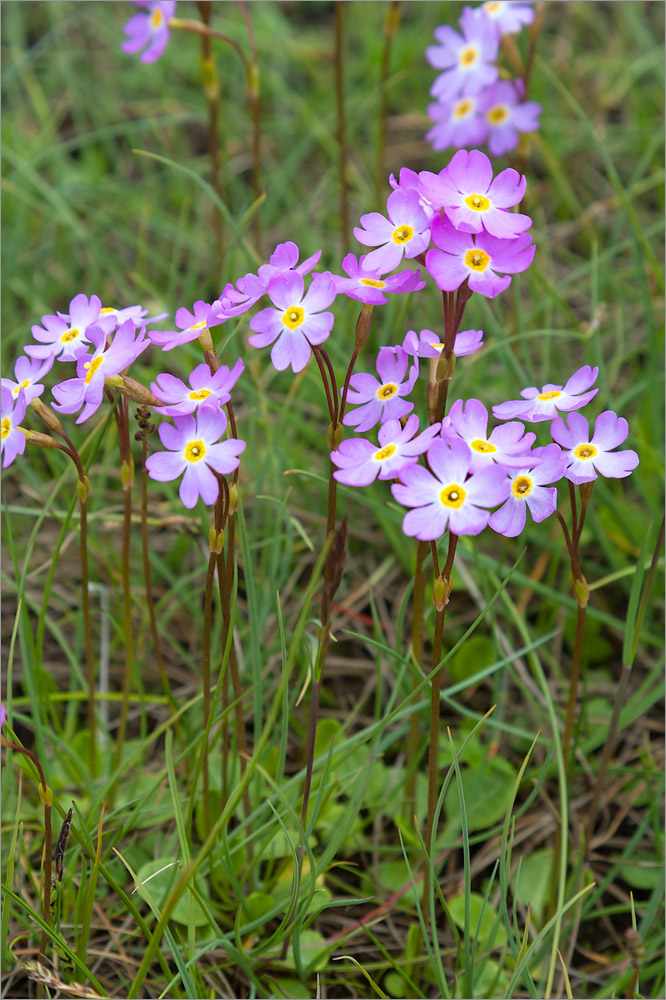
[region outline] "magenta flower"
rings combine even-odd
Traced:
[[[511,274],[525,271],[532,262],[536,250],[528,233],[524,233],[514,239],[500,239],[485,232],[474,234],[460,232],[447,220],[435,217],[432,227],[432,239],[437,249],[429,250],[426,255],[426,267],[438,286],[444,291],[454,291],[467,279],[470,289],[492,299],[511,284]],[[498,272],[505,273],[502,278]]]
[[[367,270],[376,269],[383,273],[390,271],[399,266],[403,257],[412,258],[423,252],[430,243],[430,220],[420,203],[420,195],[415,189],[403,191],[399,189],[392,192],[387,201],[387,209],[388,219],[376,212],[363,215],[360,220],[362,228],[356,227],[353,234],[362,245],[379,247],[365,256],[364,266]]]
[[[524,195],[526,187],[526,178],[511,168],[505,169],[493,179],[492,164],[486,155],[478,150],[459,150],[439,175],[425,170],[419,176],[422,191],[436,209],[442,209],[455,228],[463,232],[481,233],[484,229],[492,236],[504,239],[513,239],[530,227],[532,221],[530,216],[509,212],[508,209],[518,204]]]
[[[393,190],[400,190],[404,191],[415,190],[419,195],[419,202],[429,221],[430,221],[435,213],[434,209],[423,195],[419,186],[419,176],[417,172],[408,168],[400,168],[398,180],[392,172],[389,177],[389,183]]]
[[[567,424],[562,417],[555,418],[551,426],[551,435],[565,450],[566,468],[564,472],[565,477],[575,484],[589,482],[597,478],[597,473],[608,478],[625,478],[638,466],[639,460],[637,453],[630,449],[614,452],[615,448],[626,440],[628,432],[628,422],[611,411],[604,411],[596,418],[593,437],[590,441],[588,421],[579,413],[570,413]]]
[[[223,315],[218,301],[210,305],[200,300],[194,303],[192,312],[185,308],[180,308],[176,311],[175,320],[178,331],[149,331],[148,336],[151,342],[160,346],[166,351],[199,338],[205,331],[224,322],[227,317]]]
[[[459,148],[477,146],[485,141],[489,129],[484,118],[479,111],[477,97],[470,95],[452,101],[440,101],[430,104],[427,109],[428,116],[435,125],[426,133],[425,139],[431,143],[434,151],[438,152],[450,147]]]
[[[381,426],[378,433],[379,447],[364,438],[356,438],[342,441],[339,448],[331,453],[331,460],[340,469],[333,474],[335,479],[344,484],[355,486],[367,486],[378,477],[383,480],[395,478],[402,468],[416,463],[419,455],[426,451],[430,443],[439,431],[439,425],[432,425],[418,435],[419,419],[413,414],[407,418],[404,429],[398,419],[389,420]]]
[[[490,516],[489,525],[495,531],[509,537],[514,537],[521,533],[526,523],[526,508],[529,508],[532,519],[536,522],[541,522],[555,512],[557,505],[557,488],[547,486],[558,481],[562,478],[566,461],[560,448],[554,444],[535,449],[531,458],[539,462],[509,474],[510,492],[508,498],[502,506]]]
[[[54,362],[54,356],[50,355],[41,364],[38,358],[34,360],[22,355],[15,364],[14,372],[17,382],[3,377],[1,381],[2,386],[7,388],[11,391],[14,398],[18,398],[19,393],[23,389],[26,404],[30,404],[32,400],[42,395],[45,387],[40,382],[41,378],[51,370]]]
[[[137,13],[127,21],[124,27],[124,33],[129,37],[122,45],[122,50],[129,54],[133,54],[145,48],[141,58],[141,63],[151,63],[157,60],[162,54],[167,44],[169,37],[168,21],[173,17],[176,5],[175,0],[131,0],[136,6],[147,8],[145,13]]]
[[[529,133],[539,129],[538,117],[542,110],[540,105],[533,101],[525,101],[524,87],[521,80],[511,81],[500,81],[479,95],[479,110],[484,116],[488,129],[487,145],[490,153],[494,156],[500,156],[516,148],[520,133]]]
[[[568,411],[580,409],[597,394],[599,388],[590,390],[598,375],[598,368],[585,365],[575,372],[564,385],[547,384],[540,390],[534,386],[521,390],[522,400],[507,401],[493,407],[493,415],[498,419],[505,420],[517,418],[533,422],[551,420],[558,416],[558,411]]]
[[[534,11],[528,2],[512,2],[512,0],[487,0],[475,11],[482,14],[495,24],[501,34],[514,34],[520,31],[523,26],[530,24],[534,21]]]
[[[168,373],[158,375],[156,381],[151,384],[151,392],[159,399],[163,400],[167,405],[154,408],[156,412],[170,416],[185,415],[204,405],[219,408],[231,399],[230,392],[244,369],[243,361],[239,359],[231,370],[224,364],[212,375],[208,364],[202,363],[193,370],[189,377],[189,389],[182,380]]]
[[[279,372],[290,366],[295,373],[301,371],[308,363],[312,344],[319,345],[328,338],[334,323],[333,312],[320,312],[333,302],[336,294],[334,283],[331,277],[323,274],[315,275],[305,295],[303,277],[294,270],[274,278],[270,283],[269,296],[275,308],[266,308],[255,315],[250,322],[250,328],[257,332],[249,338],[249,344],[258,348],[274,344],[271,353],[272,363]]]
[[[213,304],[217,309],[220,315],[227,319],[236,317],[248,311],[266,292],[266,285],[256,274],[248,273],[242,278],[238,280],[236,287],[230,283],[226,285],[219,299]]]
[[[432,67],[445,70],[436,79],[431,88],[431,95],[444,101],[476,93],[497,80],[498,70],[494,63],[498,53],[499,35],[496,27],[486,18],[477,17],[471,8],[465,8],[459,22],[463,35],[448,26],[439,26],[434,32],[438,45],[429,46],[426,50],[426,58]]]
[[[84,294],[78,294],[70,302],[68,315],[62,314],[42,316],[43,328],[38,325],[32,325],[32,334],[39,343],[26,346],[25,351],[31,357],[42,359],[50,356],[57,357],[62,361],[70,361],[75,360],[86,351],[89,340],[87,333],[92,326],[97,326],[113,328],[113,320],[100,323],[101,301],[95,294],[88,299]]]
[[[402,398],[410,393],[418,375],[418,361],[415,362],[406,379],[409,357],[402,347],[382,347],[378,353],[376,367],[381,381],[368,373],[359,373],[351,376],[347,400],[357,407],[354,411],[346,413],[343,419],[345,425],[354,426],[359,434],[368,430],[380,421],[384,423],[392,419],[399,419],[405,416],[414,408],[414,404]]]
[[[227,284],[219,300],[221,310],[227,318],[238,316],[251,308],[261,296],[267,293],[270,282],[276,277],[294,272],[303,277],[312,271],[320,259],[321,249],[299,264],[300,250],[296,244],[290,241],[277,245],[267,264],[259,266],[258,273],[248,273],[238,280],[235,287],[231,284]]]
[[[82,355],[77,362],[77,378],[66,380],[53,387],[52,394],[58,402],[52,406],[55,410],[68,414],[74,413],[85,403],[84,408],[76,420],[77,424],[82,423],[95,413],[103,400],[106,377],[120,373],[132,363],[151,343],[145,339],[145,326],[138,334],[133,320],[129,319],[118,330],[110,346],[105,351],[106,335],[99,327],[92,327],[89,331],[90,340],[95,348],[93,355]]]
[[[414,465],[403,469],[400,475],[401,483],[391,487],[395,499],[403,505],[414,508],[405,515],[402,527],[406,535],[424,540],[435,540],[443,535],[447,527],[456,535],[475,535],[480,533],[488,522],[490,514],[486,509],[502,503],[507,497],[510,487],[505,468],[494,466],[468,476],[471,460],[471,451],[463,441],[455,441],[450,444],[436,438],[428,448],[427,459],[430,471],[422,466]]]
[[[146,460],[146,467],[151,478],[161,482],[171,481],[183,475],[179,490],[180,499],[187,508],[194,508],[200,495],[206,505],[212,505],[218,499],[219,485],[215,473],[225,475],[234,471],[239,465],[239,456],[247,445],[240,439],[220,440],[226,428],[227,422],[224,412],[205,405],[199,410],[196,418],[190,415],[175,418],[174,425],[162,423],[158,429],[159,436],[167,451],[154,453]]]
[[[415,331],[408,331],[401,346],[411,356],[422,358],[431,358],[440,357],[444,346],[437,334],[430,330],[424,329],[417,335]],[[466,330],[458,333],[455,339],[453,351],[456,357],[467,356],[478,350],[483,344],[483,330]]]
[[[349,297],[367,304],[382,304],[389,301],[385,293],[403,293],[422,290],[425,286],[425,281],[421,280],[420,271],[405,270],[385,278],[381,277],[382,271],[378,269],[366,269],[365,264],[367,257],[362,255],[358,261],[354,254],[350,253],[342,260],[342,267],[349,277],[331,275],[337,294],[345,294]]]
[[[2,467],[6,468],[13,462],[16,456],[24,453],[26,442],[26,438],[20,429],[20,425],[25,415],[26,409],[26,403],[24,391],[21,389],[16,400],[9,388],[2,386],[0,390],[0,452],[3,456]]]
[[[442,437],[449,442],[461,438],[471,449],[470,472],[474,473],[495,463],[510,468],[523,467],[531,461],[530,450],[536,439],[536,435],[532,432],[525,433],[524,425],[517,421],[498,426],[488,435],[487,431],[488,419],[488,411],[480,401],[472,398],[465,401],[461,399],[456,400],[442,424]]]
[[[0,703],[0,728],[4,725],[7,717],[7,713],[4,704]]]

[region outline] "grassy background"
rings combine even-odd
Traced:
[[[237,646],[246,688],[246,726],[261,767],[251,781],[251,834],[238,809],[211,850],[201,851],[203,819],[194,768],[201,748],[201,628],[207,513],[183,511],[174,485],[151,489],[151,559],[169,677],[182,709],[176,733],[155,672],[136,549],[134,701],[121,781],[104,825],[101,869],[93,869],[97,824],[113,773],[87,774],[76,520],[71,514],[72,478],[57,454],[33,450],[4,475],[3,637],[15,732],[40,753],[61,813],[75,800],[75,817],[57,909],[60,934],[109,995],[126,996],[156,922],[122,864],[112,846],[141,878],[165,864],[201,857],[197,880],[152,956],[144,996],[206,996],[544,996],[555,939],[561,950],[554,988],[581,998],[628,994],[632,978],[625,932],[633,920],[644,943],[639,995],[663,996],[662,562],[643,622],[597,835],[584,855],[579,840],[632,632],[644,567],[654,547],[662,507],[663,115],[663,4],[548,4],[529,94],[543,105],[542,128],[520,151],[528,182],[525,210],[534,217],[535,264],[495,301],[473,297],[465,318],[486,331],[486,349],[456,370],[455,396],[478,396],[489,407],[528,385],[562,381],[583,362],[600,366],[600,391],[585,415],[611,408],[627,418],[641,465],[628,480],[598,483],[583,539],[584,571],[592,586],[576,759],[564,818],[570,829],[570,863],[551,874],[561,806],[552,728],[564,718],[575,615],[564,548],[554,521],[530,527],[516,544],[489,533],[461,544],[444,647],[453,650],[525,548],[518,568],[474,635],[448,662],[443,709],[457,752],[442,739],[442,762],[451,764],[438,844],[447,855],[438,880],[449,911],[436,927],[421,928],[409,872],[422,864],[418,837],[402,806],[410,669],[408,653],[412,548],[400,531],[401,513],[382,487],[340,490],[340,510],[349,514],[350,540],[322,699],[312,865],[299,897],[294,945],[281,961],[302,782],[306,708],[295,704],[306,677],[317,609],[310,585],[326,519],[325,411],[315,367],[297,378],[272,371],[266,355],[246,349],[248,315],[219,329],[218,351],[229,364],[243,351],[249,367],[239,388],[238,425],[248,445],[243,465]],[[226,145],[225,196],[241,235],[217,261],[197,37],[175,35],[160,62],[146,67],[119,49],[129,4],[52,2],[3,4],[3,373],[8,375],[34,324],[82,291],[119,306],[137,302],[167,312],[214,296],[289,238],[308,254],[322,248],[322,267],[339,270],[342,247],[333,73],[333,4],[252,2],[249,7],[258,45],[263,123],[262,256],[256,257],[251,233],[250,123],[240,62],[230,47],[216,49],[223,88],[221,123]],[[5,996],[23,996],[30,988],[18,963],[35,955],[41,812],[33,777],[14,756],[5,767],[3,786],[3,881],[18,897],[3,909]],[[455,23],[461,4],[405,3],[391,56],[386,171],[441,169],[449,156],[432,154],[422,139],[432,72],[422,54],[437,23]],[[111,685],[99,708],[113,743],[123,654],[119,567],[122,508],[114,432],[102,429],[91,443],[91,569],[108,634],[95,630]],[[384,3],[346,3],[345,76],[351,219],[374,209]],[[361,369],[371,369],[376,346],[401,341],[407,329],[439,328],[439,296],[431,289],[378,309]],[[329,352],[340,374],[351,351],[357,307],[339,300]],[[245,25],[235,4],[214,4],[213,25],[246,47]],[[557,927],[548,926],[551,876],[567,901],[595,882]],[[150,882],[152,908],[162,906],[176,877],[174,868]],[[200,359],[195,346],[163,357],[180,375]],[[151,351],[134,374],[148,380],[166,365]],[[353,923],[388,901],[379,921],[343,937]],[[61,952],[60,976],[84,980],[81,968],[70,969]],[[256,860],[249,873],[242,864],[249,836]],[[458,753],[466,811],[456,797]],[[195,5],[179,3],[179,16],[197,18]],[[424,827],[423,787],[413,809]]]

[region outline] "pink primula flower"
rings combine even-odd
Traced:
[[[406,466],[416,464],[419,455],[426,451],[432,439],[439,431],[438,425],[432,425],[418,435],[419,419],[413,414],[407,418],[403,429],[400,420],[395,419],[389,420],[381,426],[378,433],[379,447],[366,439],[362,438],[355,438],[342,441],[337,450],[330,453],[331,460],[339,469],[333,473],[335,480],[348,485],[359,486],[367,486],[378,477],[383,480],[392,479]]]
[[[357,408],[345,414],[342,422],[348,426],[354,426],[359,434],[368,430],[379,422],[383,423],[391,419],[399,419],[407,415],[414,408],[414,404],[406,401],[403,397],[410,393],[418,375],[418,361],[411,367],[408,377],[407,372],[409,361],[408,353],[400,347],[382,347],[378,353],[376,367],[381,381],[374,376],[366,373],[358,373],[351,376],[347,400]]]
[[[237,439],[220,440],[226,428],[227,422],[223,411],[205,405],[198,412],[196,418],[191,415],[174,418],[174,424],[162,423],[158,429],[159,436],[167,451],[153,453],[146,461],[146,467],[151,478],[161,482],[171,481],[183,476],[179,490],[180,499],[187,508],[191,509],[195,507],[200,496],[208,506],[214,504],[219,495],[219,485],[215,473],[226,475],[234,471],[239,465],[239,456],[246,446],[244,441]]]
[[[505,420],[517,418],[533,422],[551,420],[558,416],[558,411],[569,411],[579,409],[591,400],[600,390],[590,388],[596,380],[599,368],[586,365],[576,371],[568,380],[565,385],[545,384],[541,390],[535,387],[531,387],[521,390],[522,400],[507,401],[493,407],[493,415],[498,419]]]
[[[531,461],[530,450],[536,439],[536,435],[532,432],[525,433],[524,425],[517,421],[498,426],[488,436],[488,410],[479,400],[473,398],[465,401],[457,399],[442,423],[442,438],[450,441],[458,438],[463,440],[471,450],[470,472],[476,472],[493,464],[514,468],[523,467]]]
[[[305,295],[303,277],[295,271],[290,271],[273,279],[269,287],[269,296],[275,308],[266,308],[255,315],[250,322],[250,328],[257,332],[248,339],[252,346],[260,348],[273,344],[271,359],[274,366],[280,372],[291,366],[295,373],[300,371],[307,365],[311,352],[311,345],[319,345],[328,338],[334,323],[334,313],[322,311],[334,301],[336,294],[333,278],[325,274],[315,275]]]
[[[133,0],[134,6],[145,7],[147,12],[138,13],[128,20],[124,27],[124,31],[128,38],[122,45],[122,50],[129,54],[133,54],[145,48],[141,56],[141,63],[151,63],[157,60],[162,54],[168,42],[169,36],[168,22],[173,16],[176,5],[175,0]]]
[[[89,340],[86,332],[94,325],[106,330],[104,321],[100,322],[101,300],[95,294],[89,298],[83,294],[78,294],[69,303],[69,314],[46,315],[42,317],[43,327],[32,325],[32,334],[39,343],[27,345],[25,351],[29,356],[40,359],[53,356],[62,361],[70,361],[75,360],[86,351]],[[111,319],[108,324],[109,329],[113,328],[114,323]]]
[[[405,270],[384,278],[380,269],[366,269],[366,255],[357,260],[354,254],[350,253],[342,260],[342,267],[348,276],[331,275],[335,284],[336,292],[367,304],[383,304],[389,301],[385,293],[395,294],[422,290],[426,283],[420,276],[420,270]]]
[[[178,331],[149,331],[148,336],[151,342],[160,346],[166,351],[181,345],[200,338],[204,332],[224,322],[227,317],[223,315],[218,302],[215,302],[211,305],[200,300],[194,303],[192,312],[184,307],[177,310],[175,316],[175,323],[178,328]]]
[[[409,355],[421,358],[439,358],[444,349],[444,345],[437,334],[430,330],[424,329],[417,335],[415,331],[408,331],[402,344],[403,348]],[[455,338],[453,353],[458,357],[470,355],[479,349],[483,344],[483,330],[467,330],[458,332]]]
[[[520,202],[526,190],[526,179],[511,168],[504,169],[493,180],[493,167],[487,156],[479,150],[459,150],[444,169],[438,175],[425,170],[419,175],[421,190],[435,208],[442,209],[455,228],[463,232],[480,233],[484,230],[492,236],[504,239],[513,239],[529,228],[532,221],[529,216],[507,211]]]
[[[488,19],[478,17],[471,8],[465,7],[459,22],[462,34],[447,26],[439,26],[434,33],[438,45],[429,46],[426,50],[426,58],[432,67],[444,70],[436,79],[431,88],[431,95],[443,101],[476,93],[497,80],[498,70],[494,62],[498,54],[499,34],[496,27]]]
[[[538,130],[539,126],[538,118],[542,109],[537,102],[525,100],[524,86],[521,80],[514,81],[500,81],[478,95],[479,110],[484,117],[488,130],[486,142],[492,156],[501,156],[517,147],[521,133],[528,133]]]
[[[487,137],[488,127],[483,117],[480,113],[477,96],[468,95],[452,101],[440,101],[430,104],[427,109],[428,116],[435,125],[425,134],[425,139],[430,142],[435,152],[439,152],[450,147],[457,148],[475,147],[483,143]]]
[[[579,413],[570,413],[566,423],[562,417],[555,418],[551,426],[551,435],[565,450],[566,464],[565,477],[575,484],[590,482],[597,478],[597,474],[610,478],[625,478],[639,465],[639,457],[635,451],[628,449],[617,452],[613,450],[627,439],[628,427],[626,419],[619,417],[612,411],[604,411],[596,418],[593,435],[590,441],[588,421]]]
[[[528,233],[524,233],[514,239],[500,239],[483,232],[476,234],[460,232],[448,221],[436,216],[432,226],[432,241],[438,249],[429,250],[426,255],[426,267],[438,286],[444,291],[454,291],[467,280],[470,289],[490,298],[494,297],[508,287],[511,282],[511,274],[522,272],[530,266],[534,256],[535,248]]]
[[[21,390],[24,392],[26,404],[30,404],[32,400],[42,395],[45,387],[39,382],[51,369],[55,360],[52,354],[40,363],[39,359],[31,359],[25,356],[20,357],[16,362],[14,372],[17,382],[3,377],[1,381],[2,386],[8,388],[16,400]]]
[[[404,257],[412,258],[423,252],[430,243],[430,218],[421,206],[419,193],[415,189],[405,190],[399,189],[392,192],[387,201],[387,209],[388,219],[376,212],[369,213],[360,217],[361,227],[354,228],[354,235],[362,245],[379,247],[365,256],[364,267],[369,270],[376,269],[383,273],[390,271],[399,266]]]
[[[557,505],[557,488],[547,485],[559,481],[562,477],[566,461],[560,448],[555,443],[545,447],[534,449],[530,462],[520,469],[509,473],[510,494],[504,505],[491,515],[489,525],[493,530],[508,537],[514,537],[521,533],[526,523],[526,508],[528,508],[534,522],[541,522],[555,512]]]
[[[172,416],[189,414],[204,405],[220,407],[230,400],[230,391],[244,370],[243,359],[239,359],[231,370],[224,364],[212,375],[207,363],[200,364],[189,375],[189,387],[180,379],[168,373],[164,373],[157,376],[156,382],[151,383],[151,392],[159,399],[163,400],[167,405],[154,408],[156,412]]]
[[[534,10],[528,2],[514,2],[514,0],[486,0],[480,7],[475,9],[477,14],[483,15],[493,23],[501,34],[514,34],[520,31],[523,26],[530,24],[534,21]]]
[[[21,388],[16,399],[9,388],[2,386],[0,390],[0,453],[3,457],[2,462],[3,468],[7,468],[14,460],[16,456],[24,453],[27,439],[20,429],[20,425],[25,415],[26,409],[25,394]]]
[[[490,514],[488,508],[498,505],[506,499],[510,488],[505,469],[496,465],[469,476],[471,453],[464,441],[455,441],[450,444],[436,438],[428,448],[427,459],[429,470],[419,465],[409,466],[400,473],[401,483],[392,485],[392,494],[398,502],[412,508],[403,518],[403,530],[406,535],[424,540],[434,540],[442,536],[447,528],[456,535],[478,535],[487,524]]]

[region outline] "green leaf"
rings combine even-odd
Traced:
[[[530,906],[533,922],[538,928],[542,925],[544,910],[549,894],[553,860],[553,849],[545,848],[534,852],[522,858],[520,866],[512,880],[513,891],[519,902],[526,906]]]
[[[477,893],[471,892],[469,900],[469,905],[471,928],[471,934],[475,937],[480,924],[478,936],[479,948],[482,951],[503,946],[507,941],[506,930],[494,908],[488,903],[483,907],[484,897]],[[449,910],[454,921],[460,929],[464,929],[465,915],[465,895],[461,894],[448,901]]]
[[[513,786],[516,776],[516,770],[509,762],[500,757],[494,757],[491,761],[478,767],[464,769],[462,773],[462,783],[469,829],[484,829],[500,821],[504,816],[512,795]],[[445,801],[445,810],[450,825],[457,828],[460,824],[460,806],[457,787],[453,783],[447,793]]]
[[[137,873],[137,880],[146,884],[137,888],[137,894],[146,900],[148,893],[160,911],[180,873],[180,865],[171,857],[163,857],[151,861],[143,865]],[[169,918],[188,927],[193,923],[195,927],[207,926],[209,922],[206,915],[190,893],[185,893],[177,902]],[[196,888],[204,898],[209,898],[209,890],[205,888],[203,879],[196,879]]]
[[[495,660],[495,650],[492,642],[489,638],[482,636],[472,636],[448,663],[446,669],[452,679],[455,683],[460,682],[490,666]]]

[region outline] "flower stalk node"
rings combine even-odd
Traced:
[[[436,374],[437,383],[444,381],[451,380],[455,371],[456,359],[456,355],[452,352],[448,357],[443,353],[437,365]]]
[[[584,576],[574,577],[573,573],[569,573],[569,581],[575,597],[580,607],[583,608],[587,607],[589,599],[589,586]]]
[[[224,538],[224,530],[218,530],[213,526],[211,526],[209,532],[209,552],[217,554],[221,554],[223,550]]]
[[[40,799],[43,805],[51,807],[53,799],[52,795],[52,791],[49,786],[45,786],[40,782],[38,787]]]
[[[339,446],[343,437],[343,428],[341,424],[330,423],[327,434],[327,444],[329,451],[335,451]]]
[[[122,461],[121,468],[121,481],[123,490],[127,491],[131,489],[134,481],[134,463],[131,457]]]
[[[80,503],[86,503],[89,493],[89,480],[87,476],[84,476],[83,480],[79,479],[76,486],[77,494]]]
[[[220,86],[216,71],[214,60],[211,58],[206,58],[202,56],[200,59],[200,66],[203,90],[206,97],[209,102],[218,100],[220,95]]]
[[[237,484],[233,483],[229,485],[229,501],[228,514],[231,515],[237,513],[239,502],[239,490]]]
[[[442,612],[448,603],[452,589],[452,581],[450,577],[445,578],[440,575],[435,579],[433,590],[433,600],[437,611]]]

